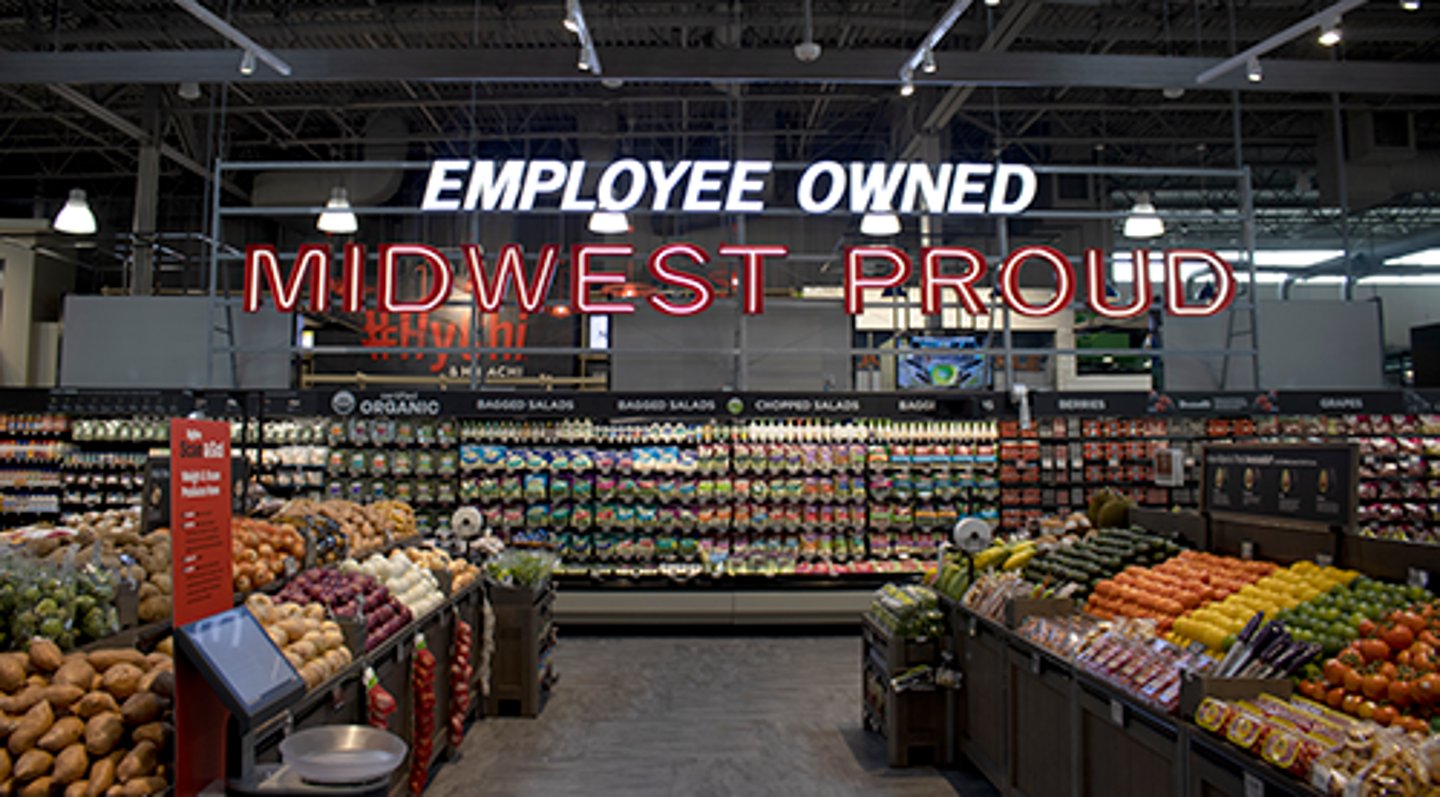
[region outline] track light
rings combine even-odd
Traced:
[[[892,212],[883,213],[868,213],[863,216],[860,225],[860,232],[865,235],[875,237],[887,237],[899,234],[902,228],[901,221],[898,215]]]
[[[1263,70],[1258,57],[1251,57],[1247,62],[1247,79],[1253,83],[1260,83],[1263,79]]]
[[[991,7],[997,7],[1001,4],[1001,0],[985,0],[985,5]]]
[[[938,70],[933,51],[927,48],[923,55],[921,67],[922,71],[927,74],[933,74]]]
[[[89,235],[96,233],[97,225],[95,216],[87,201],[86,192],[81,189],[72,189],[69,194],[69,198],[53,220],[52,227],[56,232],[78,235]]]
[[[1163,221],[1158,215],[1148,192],[1141,192],[1126,218],[1123,227],[1123,233],[1127,238],[1138,239],[1144,239],[1160,237],[1165,233],[1165,227]]]
[[[253,75],[256,69],[256,56],[254,52],[250,50],[245,50],[240,61],[239,70],[240,74],[247,76]]]
[[[913,95],[915,90],[914,84],[908,80],[903,82],[899,90],[900,97],[909,97]]]
[[[1329,22],[1321,26],[1319,34],[1317,38],[1318,43],[1326,47],[1333,47],[1339,44],[1342,39],[1341,24],[1341,19],[1337,16]]]
[[[1401,0],[1400,5],[1403,11],[1412,12],[1419,11],[1421,8],[1421,0]]]
[[[625,234],[629,232],[629,222],[625,213],[613,211],[595,211],[590,215],[587,226],[590,232],[603,235],[610,235]]]
[[[580,71],[591,71],[592,66],[589,60],[587,53],[582,49],[578,58],[577,67]]]
[[[351,234],[356,232],[358,228],[358,221],[348,200],[348,191],[343,187],[336,186],[332,191],[331,197],[327,202],[324,210],[317,219],[316,227],[319,231],[335,234]]]
[[[189,101],[197,100],[201,96],[201,92],[199,84],[193,81],[184,81],[179,84],[177,90],[177,95],[183,99]]]

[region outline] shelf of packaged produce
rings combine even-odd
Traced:
[[[1272,797],[1283,795],[1290,797],[1327,797],[1325,793],[1241,751],[1234,746],[1215,737],[1192,723],[1184,722],[1192,759],[1191,770],[1195,769],[1195,758],[1210,759],[1209,763],[1217,763],[1224,774],[1239,774],[1239,785],[1245,795],[1251,794],[1252,787],[1245,786],[1247,780],[1253,778],[1263,784],[1259,793]],[[1207,773],[1203,771],[1191,771],[1192,780],[1202,778]]]
[[[0,491],[8,492],[11,491],[27,491],[36,492],[51,491],[61,489],[62,485],[60,482],[48,483],[28,483],[22,483],[10,484],[0,483]]]

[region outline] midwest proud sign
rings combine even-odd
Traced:
[[[432,163],[420,209],[432,212],[526,212],[542,206],[568,212],[649,210],[691,213],[762,213],[775,164],[769,161],[645,161],[620,159],[598,168],[583,161],[525,160],[439,160]],[[941,164],[819,161],[802,169],[794,193],[799,208],[807,214],[892,212],[952,215],[1008,215],[1022,212],[1033,203],[1037,186],[1036,172],[1024,165],[977,163]],[[561,263],[561,246],[547,243],[530,259],[518,244],[504,245],[490,264],[479,244],[463,244],[458,265],[436,247],[420,243],[379,244],[373,286],[378,310],[391,313],[426,313],[448,303],[460,269],[478,311],[496,313],[511,292],[521,312],[538,313],[548,305]],[[1116,305],[1106,297],[1106,255],[1099,249],[1086,249],[1080,275],[1064,254],[1048,246],[1024,246],[999,261],[995,284],[1001,301],[1022,316],[1045,317],[1070,306],[1083,279],[1088,307],[1101,316],[1120,320],[1145,314],[1151,308],[1150,251],[1135,250],[1129,263],[1134,298]],[[765,266],[789,255],[788,246],[722,243],[713,254],[690,242],[659,245],[645,259],[647,274],[659,289],[642,298],[657,311],[673,316],[692,316],[706,311],[721,291],[734,287],[748,315],[764,312]],[[889,246],[855,246],[845,249],[843,294],[848,314],[864,312],[865,291],[903,286],[918,274],[924,315],[939,314],[947,291],[972,315],[990,311],[976,289],[991,266],[978,250],[956,246],[927,247],[916,258]],[[364,245],[346,244],[340,253],[342,278],[333,284],[330,277],[334,253],[329,245],[303,245],[286,274],[275,247],[256,243],[246,248],[243,308],[258,312],[266,286],[279,310],[295,311],[307,286],[306,310],[317,313],[335,309],[354,313],[366,308],[368,261]],[[1209,316],[1232,303],[1236,287],[1232,266],[1209,249],[1172,249],[1154,255],[1163,266],[1165,309],[1175,316]],[[636,303],[612,299],[626,295],[630,277],[614,261],[637,256],[632,244],[578,244],[569,251],[567,307],[580,314],[626,314],[636,312]],[[1053,296],[1038,305],[1020,291],[1020,271],[1027,263],[1053,272]],[[1185,295],[1183,273],[1197,264],[1212,273],[1215,290],[1207,300],[1190,303]],[[737,258],[735,282],[724,286],[691,271],[712,264],[716,258]],[[400,299],[398,270],[421,273],[424,296]]]

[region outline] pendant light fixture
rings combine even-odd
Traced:
[[[52,224],[53,229],[58,232],[75,235],[89,235],[97,232],[97,222],[94,214],[88,203],[85,190],[74,189],[70,191],[68,200],[55,217]]]
[[[630,228],[627,216],[623,212],[599,210],[591,213],[588,222],[588,228],[590,232],[602,235],[615,235],[628,233]]]
[[[1246,73],[1248,81],[1252,83],[1260,83],[1263,79],[1263,68],[1257,56],[1253,57],[1248,60]]]
[[[1165,227],[1163,221],[1159,216],[1148,192],[1141,192],[1125,220],[1123,230],[1125,237],[1135,239],[1146,239],[1160,237],[1165,233]]]
[[[1318,43],[1326,47],[1335,47],[1342,41],[1341,20],[1340,16],[1336,16],[1332,20],[1321,26],[1319,34],[1317,38]]]
[[[863,216],[860,225],[860,232],[865,235],[875,237],[888,237],[897,235],[901,232],[902,226],[899,216],[892,212],[882,212],[880,213],[868,213]]]
[[[316,226],[319,231],[334,234],[354,234],[358,228],[358,221],[348,200],[348,191],[343,187],[337,186],[333,190],[324,210],[317,219]]]

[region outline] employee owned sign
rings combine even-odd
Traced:
[[[459,276],[467,280],[477,311],[496,314],[511,293],[521,313],[538,313],[548,305],[562,261],[559,244],[545,244],[530,256],[517,244],[502,245],[490,261],[480,244],[462,244],[459,263],[427,243],[381,243],[371,289],[365,246],[346,243],[339,254],[343,277],[333,285],[329,277],[336,254],[329,245],[302,245],[286,273],[275,246],[254,243],[245,250],[244,310],[258,312],[266,287],[282,312],[298,309],[303,291],[309,293],[303,309],[319,313],[334,309],[354,314],[364,309],[367,293],[373,290],[380,313],[427,314],[448,302]],[[432,164],[420,209],[429,212],[526,212],[542,206],[570,212],[649,210],[691,213],[763,213],[775,163],[768,161],[681,161],[674,163],[620,159],[598,168],[583,161],[519,160],[439,160]],[[944,164],[819,161],[803,169],[794,190],[799,209],[808,214],[897,212],[945,215],[1008,215],[1023,212],[1036,198],[1037,176],[1027,165],[977,163]],[[1134,250],[1130,263],[1133,298],[1117,305],[1106,296],[1107,253],[1096,248],[1084,250],[1080,275],[1065,254],[1047,245],[1021,246],[994,264],[999,300],[1021,316],[1045,317],[1070,306],[1083,279],[1088,307],[1105,318],[1124,319],[1147,314],[1152,302],[1149,250]],[[847,314],[863,313],[866,291],[901,287],[918,276],[923,314],[938,315],[947,297],[975,316],[990,310],[975,289],[993,265],[977,249],[961,246],[926,246],[916,257],[893,246],[849,246],[844,253],[843,293]],[[718,294],[715,283],[696,272],[723,258],[738,269],[737,289],[746,315],[764,313],[764,269],[790,254],[784,245],[721,244],[712,252],[692,243],[672,241],[643,256],[650,279],[665,289],[642,297],[654,310],[672,316],[692,316],[708,310]],[[1235,299],[1234,267],[1209,249],[1172,249],[1154,255],[1164,269],[1164,306],[1171,315],[1196,317],[1217,314]],[[630,314],[637,303],[613,300],[625,296],[629,278],[615,262],[638,256],[633,244],[573,245],[568,254],[568,308],[578,314]],[[1021,294],[1020,270],[1029,263],[1053,273],[1055,288],[1049,300],[1038,303]],[[1194,303],[1186,298],[1182,273],[1195,265],[1206,267],[1215,281],[1211,297]],[[400,270],[423,274],[423,297],[399,297]],[[592,170],[596,175],[594,192],[582,191]]]

